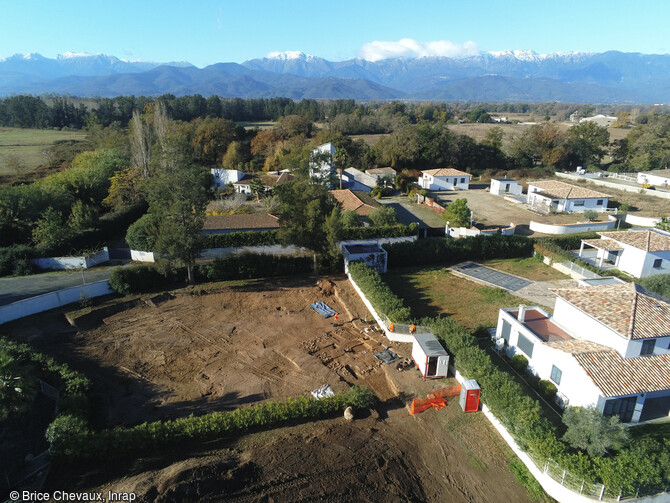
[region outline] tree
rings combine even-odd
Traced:
[[[618,416],[604,417],[596,407],[570,407],[563,413],[563,423],[568,427],[563,439],[573,447],[587,451],[590,456],[597,457],[603,456],[608,450],[621,448],[626,445],[629,439],[629,434],[625,425],[620,422]]]
[[[458,199],[447,206],[447,210],[446,217],[450,227],[458,228],[459,227],[469,227],[471,219],[471,211],[467,205],[467,199]]]
[[[52,207],[49,207],[38,221],[32,233],[35,246],[43,250],[47,250],[65,245],[69,240],[72,234],[68,226],[63,223],[63,215]]]
[[[18,362],[7,353],[0,351],[0,419],[4,419],[25,405],[35,394],[34,384],[28,376],[27,369],[19,367]]]
[[[565,141],[565,167],[574,169],[578,166],[585,166],[599,163],[605,153],[605,149],[609,144],[609,133],[606,127],[602,127],[591,121],[586,121],[572,127],[567,131]]]
[[[341,212],[340,216],[343,227],[348,228],[355,227],[359,227],[363,225],[361,217],[355,210],[348,210]]]
[[[157,255],[157,268],[166,275],[176,263],[183,263],[187,269],[189,283],[194,283],[193,269],[197,258],[204,245],[204,236],[202,232],[205,216],[205,208],[208,200],[206,187],[207,173],[192,165],[186,138],[175,130],[170,123],[158,156],[154,156],[152,174],[146,183],[149,206],[149,213],[153,215],[158,223],[153,229],[154,251]]]
[[[670,218],[666,217],[662,217],[660,221],[657,223],[656,227],[662,230],[670,232]]]
[[[583,212],[584,218],[585,218],[589,221],[595,221],[597,220],[599,215],[597,211],[593,210],[587,210]]]
[[[80,200],[78,200],[71,206],[71,213],[68,219],[68,225],[75,233],[79,233],[94,228],[98,221],[98,209],[95,207],[84,203]]]
[[[330,244],[325,224],[327,217],[331,215],[335,205],[327,189],[320,184],[305,178],[300,178],[276,187],[276,194],[281,202],[279,238],[283,245],[291,244],[308,249],[313,252],[315,269],[317,265],[317,259],[322,258],[328,253]]]
[[[371,211],[368,217],[374,226],[390,226],[398,224],[396,214],[393,208],[389,206],[382,206]]]
[[[249,184],[251,192],[256,195],[256,200],[258,201],[266,194],[266,190],[264,184],[260,178],[253,178]]]

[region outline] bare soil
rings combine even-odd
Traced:
[[[369,386],[381,400],[378,411],[362,412],[352,424],[341,418],[288,427],[160,453],[149,453],[123,466],[96,466],[54,470],[44,490],[67,489],[134,491],[142,501],[528,501],[527,493],[510,470],[507,446],[481,414],[463,414],[454,398],[442,412],[431,410],[412,417],[405,406],[412,396],[426,396],[429,391],[453,384],[452,380],[424,381],[415,369],[397,373],[394,365],[383,365],[372,353],[389,346],[402,357],[410,356],[411,346],[392,343],[363,319],[370,316],[344,276],[317,281],[313,277],[304,277],[227,287],[208,294],[162,294],[99,309],[77,319],[73,328],[57,310],[2,327],[12,338],[24,340],[85,373],[94,380],[98,428],[235,408],[243,404],[303,395],[327,382],[337,391],[358,383]],[[339,312],[337,321],[322,318],[308,306],[320,299]]]

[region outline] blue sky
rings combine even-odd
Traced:
[[[234,1],[196,0],[190,2],[142,0],[127,1],[73,0],[0,0],[0,58],[19,53],[37,52],[50,58],[67,51],[110,54],[121,58],[160,61],[188,61],[200,67],[217,62],[240,62],[276,51],[301,51],[336,61],[364,55],[371,59],[397,55],[443,54],[455,56],[480,51],[527,49],[540,53],[572,51],[600,52],[610,50],[664,54],[670,52],[670,41],[667,25],[670,20],[670,2],[663,0],[631,1],[601,0],[491,0],[427,1],[414,4],[408,1],[384,0],[297,1],[283,0]]]

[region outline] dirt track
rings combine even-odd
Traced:
[[[30,318],[6,327],[13,337],[23,339],[89,375],[95,382],[99,428],[237,407],[242,404],[301,395],[328,382],[336,391],[357,383],[370,386],[382,402],[379,410],[348,424],[342,418],[277,429],[207,445],[156,454],[148,453],[128,467],[91,467],[91,471],[55,472],[47,485],[60,490],[64,480],[81,489],[134,490],[147,501],[527,501],[526,492],[509,469],[505,444],[481,415],[461,413],[457,400],[451,400],[447,409],[410,416],[405,406],[408,396],[424,396],[429,391],[452,383],[446,380],[423,382],[416,370],[399,373],[375,359],[372,353],[392,344],[380,334],[363,330],[370,325],[359,319],[370,316],[344,277],[316,284],[313,277],[231,287],[205,295],[161,295],[108,308],[78,319],[76,329],[53,313]],[[337,327],[308,308],[309,304],[322,299],[340,313]],[[409,356],[410,345],[391,345],[402,356]]]

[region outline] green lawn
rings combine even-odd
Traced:
[[[510,259],[496,259],[482,262],[482,265],[507,273],[525,278],[532,281],[549,281],[567,279],[571,278],[564,274],[536,259],[532,258]]]
[[[0,127],[0,175],[16,175],[16,168],[11,165],[11,157],[15,156],[19,161],[21,167],[19,174],[25,174],[48,161],[43,154],[44,150],[58,141],[69,140],[81,141],[85,139],[87,133],[83,131],[67,131],[40,129],[28,129]]]
[[[475,329],[480,326],[492,327],[497,325],[498,312],[500,308],[517,305],[520,299],[507,293],[502,289],[485,286],[453,275],[440,266],[430,267],[397,269],[385,274],[384,279],[394,293],[404,299],[405,305],[409,306],[414,317],[449,315],[468,329]]]

